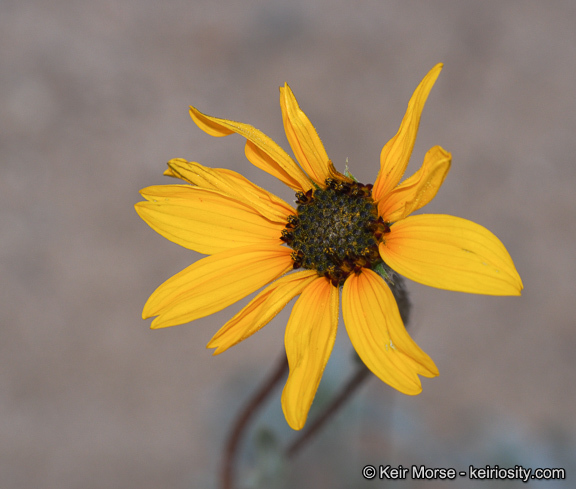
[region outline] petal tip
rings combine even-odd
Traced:
[[[210,340],[206,346],[206,349],[212,349],[212,356],[216,356],[224,352],[226,348],[221,348],[214,340]]]
[[[225,137],[235,132],[221,123],[229,121],[206,115],[193,106],[189,106],[189,114],[198,127],[208,134],[215,137]]]
[[[413,391],[410,391],[402,392],[406,395],[415,396],[421,394],[423,389],[422,389],[421,385],[420,388]]]
[[[300,431],[304,426],[304,424],[296,424],[287,420],[289,425],[292,429],[296,431]]]
[[[290,413],[285,404],[285,400],[283,396],[282,401],[282,407],[285,418],[288,424],[293,430],[297,431],[301,430],[304,426],[306,422],[307,416],[307,412],[304,417],[297,417],[294,413]]]

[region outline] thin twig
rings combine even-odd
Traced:
[[[221,489],[233,489],[235,463],[240,443],[248,425],[251,420],[278,383],[284,376],[288,369],[288,364],[285,354],[283,353],[276,367],[257,392],[252,397],[244,408],[239,414],[234,423],[225,448],[224,457]]]
[[[291,458],[296,455],[300,448],[310,440],[320,429],[343,405],[347,400],[352,398],[352,394],[358,389],[369,376],[370,372],[366,366],[361,363],[355,373],[344,386],[339,393],[318,417],[303,430],[300,434],[288,447],[285,452],[287,458]]]
[[[288,369],[287,357],[283,354],[276,368],[262,386],[253,396],[237,418],[230,433],[225,449],[221,489],[233,489],[235,463],[239,445],[250,421],[277,384],[284,376]],[[319,416],[304,429],[299,435],[287,448],[285,452],[287,458],[292,458],[336,413],[364,382],[370,375],[370,371],[364,364],[360,364],[356,371],[338,394]],[[402,278],[390,270],[388,274],[391,278],[388,282],[397,302],[401,316],[405,325],[408,323],[411,304]]]

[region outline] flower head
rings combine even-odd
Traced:
[[[451,155],[438,145],[428,150],[422,166],[415,174],[401,182],[413,148],[424,103],[443,65],[437,64],[415,89],[397,134],[384,146],[380,158],[380,169],[373,185],[364,185],[335,170],[314,127],[299,106],[288,84],[280,88],[280,102],[287,139],[300,166],[275,142],[250,125],[205,115],[192,106],[189,111],[194,122],[208,134],[219,137],[235,133],[246,138],[245,154],[250,162],[281,180],[296,192],[296,208],[235,172],[224,169],[212,169],[181,159],[172,159],[165,174],[183,180],[186,184],[149,187],[140,191],[147,201],[136,204],[137,213],[155,230],[173,242],[207,255],[159,286],[144,306],[143,318],[154,317],[152,329],[185,323],[214,313],[262,289],[242,310],[226,323],[207,344],[219,354],[258,331],[297,295],[285,333],[285,345],[290,371],[282,396],[282,406],[289,425],[296,430],[303,427],[335,340],[341,294],[344,323],[353,346],[364,363],[379,378],[404,394],[418,394],[422,390],[420,377],[436,377],[439,371],[430,357],[414,342],[405,328],[385,273],[389,269],[423,284],[456,291],[496,295],[519,295],[523,284],[504,245],[486,228],[464,219],[446,215],[410,215],[432,200],[450,169]]]

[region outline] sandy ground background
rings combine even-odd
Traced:
[[[334,163],[342,170],[346,157],[359,181],[374,181],[381,147],[395,133],[413,89],[435,62],[446,64],[427,104],[409,172],[417,169],[427,148],[439,143],[454,154],[451,173],[428,211],[458,215],[485,225],[501,238],[513,257],[526,286],[522,298],[495,298],[453,293],[408,283],[414,304],[412,334],[437,363],[441,377],[425,381],[422,395],[407,398],[372,378],[325,432],[269,481],[257,482],[274,461],[273,446],[281,446],[293,436],[281,417],[279,389],[248,436],[242,455],[244,487],[382,488],[381,481],[362,481],[361,468],[368,463],[467,468],[487,465],[567,468],[570,481],[507,483],[506,488],[573,488],[576,466],[576,425],[574,415],[576,361],[574,225],[576,169],[576,3],[572,1],[372,0],[218,1],[0,0],[0,16],[0,489],[217,488],[220,454],[231,419],[282,353],[286,312],[252,339],[214,359],[204,345],[240,305],[185,326],[152,332],[140,317],[144,302],[157,285],[199,257],[155,234],[133,211],[140,187],[171,182],[161,175],[169,158],[179,157],[236,170],[291,201],[289,190],[246,162],[241,137],[215,139],[201,132],[187,116],[189,103],[210,114],[252,123],[286,147],[278,102],[278,86],[288,81],[320,134]],[[349,342],[343,326],[317,398],[321,405],[351,372]],[[503,487],[503,482],[473,482],[461,477],[455,482],[405,480],[400,487]],[[271,428],[277,441],[264,441]]]

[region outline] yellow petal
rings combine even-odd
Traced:
[[[296,211],[294,207],[272,193],[258,186],[239,173],[233,171],[228,169],[219,169],[218,171],[230,181],[234,186],[243,185],[260,200],[272,208],[274,215],[280,218],[280,216],[284,222],[288,215],[296,214]]]
[[[216,118],[202,113],[194,107],[190,107],[190,114],[195,123],[206,132],[213,136],[226,136],[233,133],[237,133],[247,139],[245,154],[251,163],[278,178],[284,183],[297,191],[306,191],[312,188],[312,183],[302,170],[280,146],[262,132],[250,125],[229,120]]]
[[[519,295],[523,287],[520,277],[505,247],[497,237],[485,228],[473,222],[461,218],[445,215],[418,215],[409,217],[392,225],[390,233],[385,236],[385,242],[380,244],[379,248],[382,259],[394,270],[412,280],[431,286],[456,291],[493,295]]]
[[[285,86],[280,88],[280,101],[282,112],[284,126],[287,138],[296,158],[304,170],[318,186],[325,188],[325,180],[331,176],[330,167],[334,168],[315,129],[305,114],[300,108],[295,97],[287,83]]]
[[[216,190],[248,204],[255,209],[262,215],[273,221],[285,223],[288,216],[296,213],[295,209],[280,198],[256,185],[239,173],[229,170],[208,168],[196,162],[189,162],[183,159],[178,158],[168,161],[170,173],[164,172],[171,176],[176,176],[187,182],[202,188]]]
[[[158,316],[152,323],[151,328],[166,327],[184,323],[213,314],[254,292],[291,269],[293,264],[290,254],[292,250],[286,246],[253,245],[226,251],[201,259],[164,282],[149,298],[143,310],[143,318]]]
[[[277,315],[295,296],[300,294],[305,287],[318,278],[317,271],[307,270],[285,275],[275,281],[261,292],[246,306],[220,329],[208,343],[207,348],[217,348],[213,355],[219,354],[250,336],[259,330]]]
[[[379,215],[387,222],[395,222],[400,220],[429,203],[434,197],[449,171],[451,162],[451,155],[439,146],[435,146],[426,153],[422,167],[383,198],[378,204]]]
[[[349,337],[357,353],[368,368],[383,381],[403,393],[411,395],[419,394],[422,389],[418,374],[428,377],[438,376],[438,371],[433,361],[411,338],[403,325],[395,299],[391,291],[382,278],[370,269],[363,269],[359,275],[352,274],[344,283],[342,295],[342,305],[344,320]]]
[[[379,201],[398,184],[408,164],[416,138],[421,114],[430,91],[436,80],[443,66],[440,62],[428,73],[417,87],[408,104],[407,110],[397,133],[383,148],[380,158],[381,167],[374,185],[373,194],[375,200]]]
[[[322,277],[315,280],[302,291],[301,295],[295,304],[288,323],[285,335],[285,344],[289,367],[289,376],[282,394],[282,406],[287,422],[293,429],[298,430],[303,427],[331,352],[337,332],[338,312],[338,288],[332,286],[329,281]]]
[[[169,166],[163,173],[164,176],[168,176],[170,177],[183,179],[185,180],[184,178],[178,175],[174,172],[173,172],[171,168]],[[185,161],[184,159],[183,161]]]
[[[219,192],[186,185],[162,185],[145,188],[140,192],[147,201],[135,204],[136,210],[142,219],[161,235],[180,245],[204,254],[211,254],[252,244],[282,245],[280,238],[285,223],[271,222],[250,206]]]

